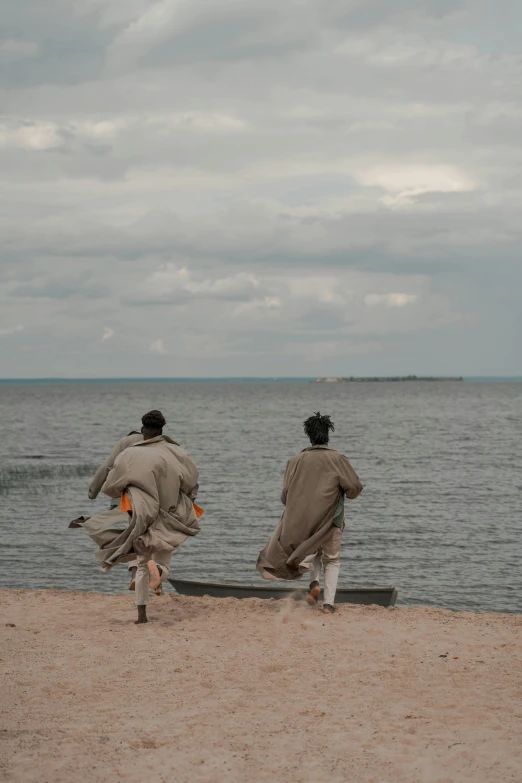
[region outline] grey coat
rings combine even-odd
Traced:
[[[298,580],[302,575],[299,565],[308,556],[317,552],[331,530],[339,503],[345,496],[351,499],[356,498],[364,488],[346,456],[326,446],[313,446],[289,460],[285,473],[281,499],[286,508],[269,544],[260,552],[257,563],[257,569],[263,578],[269,580]]]
[[[188,537],[196,535],[201,530],[193,505],[198,490],[198,473],[195,463],[188,453],[167,436],[161,436],[148,440],[142,439],[119,454],[101,490],[110,497],[119,498],[124,491],[128,494],[132,508],[132,516],[118,510],[103,512],[93,517],[76,519],[70,526],[83,528],[97,545],[96,559],[108,567],[134,558],[134,543],[139,540],[141,545],[173,550]]]

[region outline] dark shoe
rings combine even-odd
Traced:
[[[335,607],[329,604],[324,604],[322,610],[324,614],[333,614],[335,611]]]
[[[78,528],[82,527],[84,523],[88,518],[81,516],[71,522],[68,527],[71,528]]]
[[[320,587],[319,582],[315,581],[310,584],[309,588],[309,592],[306,600],[308,604],[312,606],[317,605],[320,592]]]

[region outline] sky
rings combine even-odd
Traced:
[[[19,0],[1,5],[0,18],[0,377],[153,377],[385,375],[522,375],[522,53],[522,6],[514,0],[200,0]]]

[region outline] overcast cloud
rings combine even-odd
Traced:
[[[522,375],[522,262],[521,258],[522,150],[522,10],[516,0],[200,0],[16,0],[0,10],[0,163],[1,169],[0,376],[263,376],[425,373],[479,375]]]

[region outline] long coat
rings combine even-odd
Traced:
[[[346,498],[355,499],[364,488],[349,461],[344,455],[328,446],[312,446],[289,460],[286,468],[281,499],[286,508],[270,541],[259,555],[256,567],[263,578],[269,580],[295,580],[303,576],[299,566],[306,557],[317,552],[332,529],[335,513],[340,500]]]
[[[159,436],[149,440],[141,440],[125,449],[117,458],[101,490],[110,497],[119,498],[124,490],[128,494],[132,508],[132,515],[130,519],[128,513],[117,510],[103,512],[93,517],[76,519],[70,526],[83,528],[99,548],[94,557],[108,567],[135,558],[133,547],[138,539],[141,545],[173,550],[188,537],[196,535],[201,530],[193,505],[198,489],[198,473],[195,463],[188,453],[167,436]]]

